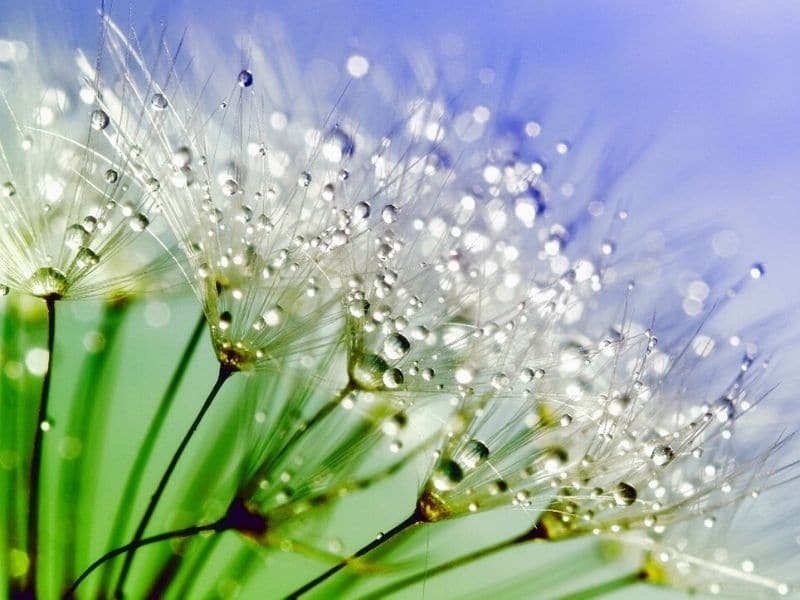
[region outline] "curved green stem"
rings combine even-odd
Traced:
[[[182,455],[206,413],[209,409],[222,386],[234,372],[231,368],[221,364],[217,379],[205,401],[172,457],[153,494],[131,540],[132,545],[142,539],[145,530],[172,475]],[[114,596],[118,598],[123,598],[123,589],[135,555],[135,547],[127,552],[120,576],[115,587]]]
[[[632,585],[645,581],[646,577],[641,570],[630,573],[628,573],[614,579],[589,586],[580,590],[558,597],[557,600],[590,600],[619,590]]]
[[[307,593],[346,567],[355,560],[367,554],[390,540],[400,533],[411,527],[423,522],[422,518],[416,511],[391,529],[368,544],[349,557],[341,561],[320,575],[298,588],[294,591],[286,596],[287,600],[294,600]]]
[[[419,572],[382,587],[363,596],[359,600],[376,600],[387,596],[424,579],[431,578],[448,571],[510,548],[518,543],[518,537],[510,540],[505,540],[488,547],[481,548],[473,552],[456,558],[436,566]]]
[[[72,584],[64,595],[64,597],[72,598],[77,589],[81,583],[95,570],[103,564],[121,554],[132,552],[141,547],[151,544],[170,539],[187,537],[204,532],[220,532],[225,530],[229,527],[226,517],[210,524],[194,526],[160,534],[145,538],[144,537],[108,552],[96,560],[88,567],[83,572]]]
[[[48,319],[47,349],[48,353],[47,367],[44,375],[36,421],[29,479],[29,508],[27,526],[27,542],[29,566],[26,576],[26,588],[31,591],[33,598],[37,595],[37,574],[39,549],[38,544],[38,530],[40,507],[41,468],[45,427],[47,417],[50,385],[53,366],[53,361],[55,330],[55,298],[49,297],[46,300]]]
[[[206,325],[205,315],[201,313],[167,386],[160,400],[156,413],[151,421],[126,480],[121,497],[122,501],[118,505],[106,545],[110,549],[117,547],[122,541],[123,536],[131,517],[130,504],[137,496],[144,471],[151,457],[156,442],[182,382]],[[108,589],[113,575],[112,565],[107,565],[102,571],[99,590]]]

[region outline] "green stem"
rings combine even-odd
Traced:
[[[518,538],[508,539],[490,546],[479,549],[436,566],[419,572],[377,589],[360,598],[360,600],[375,600],[386,597],[422,580],[434,577],[440,574],[510,548],[518,543]]]
[[[399,523],[394,527],[365,546],[349,557],[341,561],[320,575],[298,588],[294,591],[286,596],[286,600],[294,600],[307,593],[346,567],[355,560],[369,553],[390,540],[400,533],[411,527],[423,522],[422,518],[416,510],[410,516]]]
[[[152,496],[132,538],[131,543],[135,543],[143,538],[144,532],[173,473],[182,455],[206,413],[209,409],[222,386],[234,372],[230,367],[221,364],[217,379],[205,401],[172,457]],[[122,599],[124,586],[135,555],[135,548],[127,552],[120,576],[115,587],[114,596]]]
[[[194,526],[160,534],[145,538],[144,537],[108,552],[93,562],[73,583],[63,597],[73,597],[81,583],[96,569],[106,562],[122,554],[133,552],[138,548],[165,540],[192,536],[204,532],[221,532],[228,528],[227,518],[224,518],[209,524]]]
[[[123,320],[127,303],[111,302],[106,304],[101,322],[100,333],[105,341],[105,347],[102,351],[87,354],[82,363],[68,419],[67,435],[83,445],[77,456],[65,459],[62,469],[58,496],[62,511],[59,519],[63,551],[59,553],[64,557],[62,582],[67,583],[74,580],[79,549],[77,543],[79,534],[87,541],[89,537],[89,523],[81,523],[81,517],[91,513],[86,504],[89,494],[86,489],[93,481],[89,474],[94,471],[92,458],[97,455],[91,449],[98,444],[90,444],[93,432],[104,429],[98,422],[108,403],[96,400],[97,391],[108,365],[112,347]]]
[[[110,549],[117,547],[121,542],[131,516],[130,506],[138,493],[143,474],[152,454],[156,442],[182,382],[206,325],[206,317],[201,313],[168,384],[160,400],[156,413],[151,421],[124,486],[120,502],[117,508],[106,546]],[[113,571],[110,564],[102,570],[99,590],[109,589]]]
[[[39,548],[38,543],[38,531],[40,507],[41,468],[45,428],[41,427],[47,422],[47,416],[50,385],[53,366],[53,361],[55,330],[55,298],[49,297],[45,299],[48,313],[48,326],[47,345],[48,355],[47,368],[43,379],[34,435],[32,455],[29,479],[29,507],[27,527],[27,543],[29,563],[29,568],[26,575],[26,587],[35,598],[37,594],[37,576]]]
[[[593,585],[571,593],[558,597],[557,600],[590,600],[616,591],[624,588],[644,581],[645,577],[641,570],[625,574],[614,579]]]

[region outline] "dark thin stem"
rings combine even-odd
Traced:
[[[435,567],[424,570],[375,590],[360,598],[360,600],[375,600],[386,597],[404,588],[414,584],[424,579],[431,578],[445,572],[502,551],[512,547],[518,543],[518,538],[509,540],[505,540],[490,546],[479,549],[473,552],[456,558],[441,564]]]
[[[175,468],[199,425],[225,381],[235,372],[229,367],[221,365],[217,379],[209,394],[190,427],[184,436],[159,482],[138,525],[131,542],[134,543],[142,539],[145,530],[153,514]],[[122,598],[125,581],[130,570],[135,553],[135,549],[131,549],[126,555],[124,564],[114,592],[115,598]]]
[[[590,600],[608,594],[626,587],[632,585],[645,581],[645,577],[641,570],[636,572],[628,573],[614,579],[593,585],[582,589],[559,597],[557,600]]]
[[[65,598],[71,598],[74,594],[81,583],[96,569],[106,562],[124,553],[132,552],[141,547],[151,544],[170,539],[187,537],[206,532],[222,532],[229,528],[226,518],[224,518],[209,524],[194,526],[178,530],[171,531],[145,538],[144,537],[108,552],[93,562],[73,583],[64,595]]]
[[[421,516],[415,510],[410,516],[382,535],[381,535],[349,557],[338,563],[317,577],[302,586],[286,596],[287,600],[295,600],[301,596],[316,587],[347,566],[356,559],[365,555],[387,542],[400,533],[411,527],[420,523],[424,522]]]
[[[41,468],[43,445],[43,438],[45,430],[42,426],[47,420],[49,394],[53,363],[55,328],[55,298],[46,298],[48,321],[47,347],[48,353],[47,369],[43,378],[40,401],[36,420],[29,480],[29,507],[27,527],[27,543],[29,562],[29,567],[26,577],[28,589],[32,590],[33,597],[36,597],[37,587],[38,545],[38,528],[40,508],[40,498]]]
[[[181,384],[206,325],[205,315],[201,313],[168,384],[160,400],[156,413],[152,419],[127,478],[121,497],[122,501],[118,505],[106,547],[110,549],[119,545],[130,520],[131,514],[129,502],[133,502],[137,495],[144,471],[149,461],[161,430]],[[100,589],[108,589],[114,571],[107,566],[102,573]]]

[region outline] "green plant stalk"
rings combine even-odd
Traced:
[[[389,541],[402,532],[423,522],[421,515],[415,510],[411,515],[396,525],[384,534],[379,536],[371,542],[364,546],[348,558],[344,559],[315,578],[309,581],[286,596],[287,600],[294,600],[307,593],[346,567],[355,560],[369,553]]]
[[[222,386],[234,372],[230,367],[221,364],[217,379],[195,418],[172,457],[154,492],[138,525],[130,544],[134,544],[142,539],[146,528],[181,457],[202,420],[209,409]],[[114,598],[123,598],[124,585],[131,568],[136,548],[132,547],[126,554],[124,563],[114,591]]]
[[[18,446],[16,431],[18,404],[16,389],[11,385],[5,371],[9,358],[16,355],[16,342],[18,337],[15,333],[14,323],[18,316],[13,304],[7,303],[3,321],[0,369],[0,451],[11,460],[15,457]],[[17,494],[19,487],[16,480],[18,467],[15,461],[6,468],[0,467],[3,481],[1,514],[3,519],[0,551],[3,557],[9,558],[11,549],[18,547],[20,527]],[[3,582],[10,583],[11,571],[8,559],[0,562],[0,576]]]
[[[61,513],[58,519],[63,551],[59,551],[63,558],[61,587],[74,580],[76,575],[76,561],[82,553],[78,543],[79,536],[86,540],[90,538],[91,521],[81,518],[91,513],[89,505],[92,496],[86,489],[94,479],[89,475],[95,471],[96,458],[99,453],[92,451],[103,444],[89,443],[98,438],[93,432],[105,430],[103,421],[108,403],[94,399],[108,366],[112,348],[124,318],[128,303],[110,302],[105,305],[100,326],[100,333],[106,341],[105,348],[101,351],[85,355],[80,369],[78,382],[68,417],[67,435],[83,444],[81,452],[71,460],[64,460],[59,482],[58,503]]]
[[[642,571],[635,571],[601,583],[595,584],[574,592],[558,597],[557,600],[590,600],[645,581],[645,576]]]
[[[143,474],[152,454],[156,442],[182,382],[206,325],[205,315],[201,313],[161,398],[155,415],[151,421],[126,480],[106,544],[106,548],[110,550],[120,545],[131,516],[130,504],[138,494]],[[113,573],[112,564],[105,565],[101,574],[99,590],[109,589]]]
[[[181,558],[174,554],[170,559],[170,564],[174,564],[173,575],[180,569],[183,573],[182,580],[179,585],[175,594],[175,598],[189,598],[193,597],[191,593],[193,587],[203,567],[208,561],[213,554],[218,542],[223,538],[220,536],[215,536],[205,540],[200,540],[201,548],[191,558],[192,562],[187,568],[184,561],[180,562],[173,560],[176,558]],[[152,586],[148,592],[147,597],[158,597],[156,594],[162,590],[166,590],[170,583],[177,583],[177,577],[171,581],[163,581],[159,580],[156,585]]]
[[[35,598],[37,594],[38,557],[39,553],[38,534],[40,507],[41,468],[44,438],[44,430],[41,426],[47,419],[50,385],[53,366],[53,361],[56,317],[55,306],[56,299],[48,296],[45,300],[47,306],[48,320],[47,348],[48,352],[47,368],[43,378],[40,400],[36,419],[29,479],[29,507],[26,539],[29,562],[29,566],[26,576],[24,588]]]
[[[182,496],[178,504],[179,510],[185,511],[196,520],[200,520],[202,516],[198,510],[197,497],[209,498],[221,494],[226,500],[232,493],[222,481],[220,489],[209,487],[209,481],[220,481],[220,474],[226,465],[231,464],[232,445],[230,440],[240,431],[241,419],[237,411],[231,411],[223,427],[213,433],[211,444],[201,446],[207,452],[199,458],[199,465],[190,469],[191,476],[187,484],[181,487]],[[148,597],[163,595],[174,581],[171,579],[184,571],[184,548],[193,541],[185,538],[176,549],[161,557],[158,565],[154,568],[150,568],[146,578],[150,583],[148,589]],[[213,538],[206,543],[212,543]]]
[[[170,539],[193,536],[205,532],[220,532],[225,530],[230,527],[226,516],[219,520],[209,524],[203,525],[199,525],[155,535],[150,537],[143,537],[134,542],[131,542],[108,552],[96,560],[88,567],[83,572],[72,584],[65,594],[65,597],[73,597],[81,583],[95,570],[102,565],[119,555],[132,552],[141,547]]]

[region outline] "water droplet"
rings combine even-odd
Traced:
[[[383,354],[390,360],[398,360],[404,357],[409,351],[411,346],[409,340],[402,335],[397,333],[394,333],[386,337],[383,344]]]
[[[555,447],[547,450],[542,457],[542,464],[545,470],[550,473],[556,473],[560,471],[568,461],[568,453],[563,448]]]
[[[382,376],[382,381],[384,385],[387,389],[395,389],[402,385],[404,378],[402,371],[396,368],[390,368],[385,371]]]
[[[86,268],[94,266],[99,263],[99,256],[89,248],[83,245],[78,251],[76,255],[76,264],[78,268]]]
[[[663,466],[670,462],[675,458],[675,454],[672,448],[667,445],[658,445],[653,450],[651,454],[651,459],[656,466]]]
[[[375,391],[383,388],[383,376],[389,366],[384,359],[377,355],[373,354],[367,354],[360,357],[351,368],[350,376],[353,383],[359,388],[364,390]]]
[[[173,154],[172,158],[172,162],[174,166],[178,168],[182,168],[188,166],[191,162],[192,158],[192,154],[190,149],[186,146],[181,146],[176,149]]]
[[[276,305],[266,310],[263,314],[263,319],[265,324],[270,327],[275,327],[279,325],[284,315],[284,311],[282,307],[278,305]]]
[[[630,506],[637,500],[637,492],[635,488],[629,484],[624,482],[620,482],[615,487],[613,491],[613,496],[615,503],[619,506]]]
[[[439,465],[432,474],[431,482],[436,490],[443,491],[452,490],[463,478],[463,472],[460,466],[455,462],[451,460],[446,460]]]
[[[74,224],[67,228],[65,239],[65,244],[70,248],[76,250],[84,246],[89,242],[90,234],[81,224]]]
[[[460,367],[455,370],[454,375],[456,382],[462,385],[467,385],[471,383],[474,379],[475,375],[473,371],[466,367]]]
[[[490,382],[493,388],[497,390],[501,390],[507,388],[510,383],[509,377],[504,373],[498,373],[493,375]]]
[[[388,436],[396,436],[404,429],[408,422],[408,418],[406,414],[402,412],[399,412],[385,420],[381,425],[381,431]]]
[[[131,216],[129,220],[129,225],[130,229],[136,232],[140,232],[145,230],[149,224],[149,220],[146,215],[140,213]]]
[[[104,175],[105,179],[108,184],[113,184],[118,181],[119,175],[117,171],[113,169],[106,170]]]
[[[253,83],[253,76],[251,71],[245,69],[240,71],[237,78],[237,82],[239,86],[243,88],[250,87]]]
[[[533,370],[529,368],[523,368],[520,372],[519,377],[520,381],[524,383],[529,383],[533,380],[535,375]]]
[[[16,195],[16,189],[14,185],[9,181],[3,183],[0,187],[0,193],[5,197],[10,197]]]
[[[394,205],[390,204],[385,206],[382,210],[381,215],[382,220],[387,224],[393,224],[397,219],[397,209]]]
[[[225,311],[220,314],[218,324],[220,331],[227,331],[231,327],[232,321],[232,316],[229,311]]]
[[[44,267],[37,270],[28,281],[28,287],[33,295],[44,298],[53,297],[61,297],[66,294],[68,287],[68,283],[65,275],[56,269],[49,267]]]
[[[360,202],[354,207],[353,213],[356,219],[361,220],[367,219],[370,216],[371,208],[370,204],[367,202]]]
[[[312,180],[312,177],[310,173],[305,171],[300,174],[298,180],[298,184],[300,187],[307,188],[310,184]]]
[[[487,459],[490,453],[489,448],[482,442],[476,439],[470,439],[457,455],[456,459],[464,470],[471,470],[477,467]]]
[[[0,284],[0,297],[2,297],[8,295],[10,290],[8,286],[4,284]]]
[[[92,112],[91,117],[91,127],[95,130],[99,131],[103,130],[107,128],[110,122],[108,115],[101,109],[97,109]]]
[[[151,105],[154,110],[158,111],[162,111],[166,109],[169,104],[167,98],[163,94],[159,93],[154,93],[151,99]]]
[[[766,269],[763,263],[756,263],[751,266],[749,272],[749,276],[753,279],[759,279],[765,275]]]
[[[224,195],[229,197],[235,195],[239,190],[239,185],[235,180],[231,179],[226,179],[221,185],[221,190]]]

